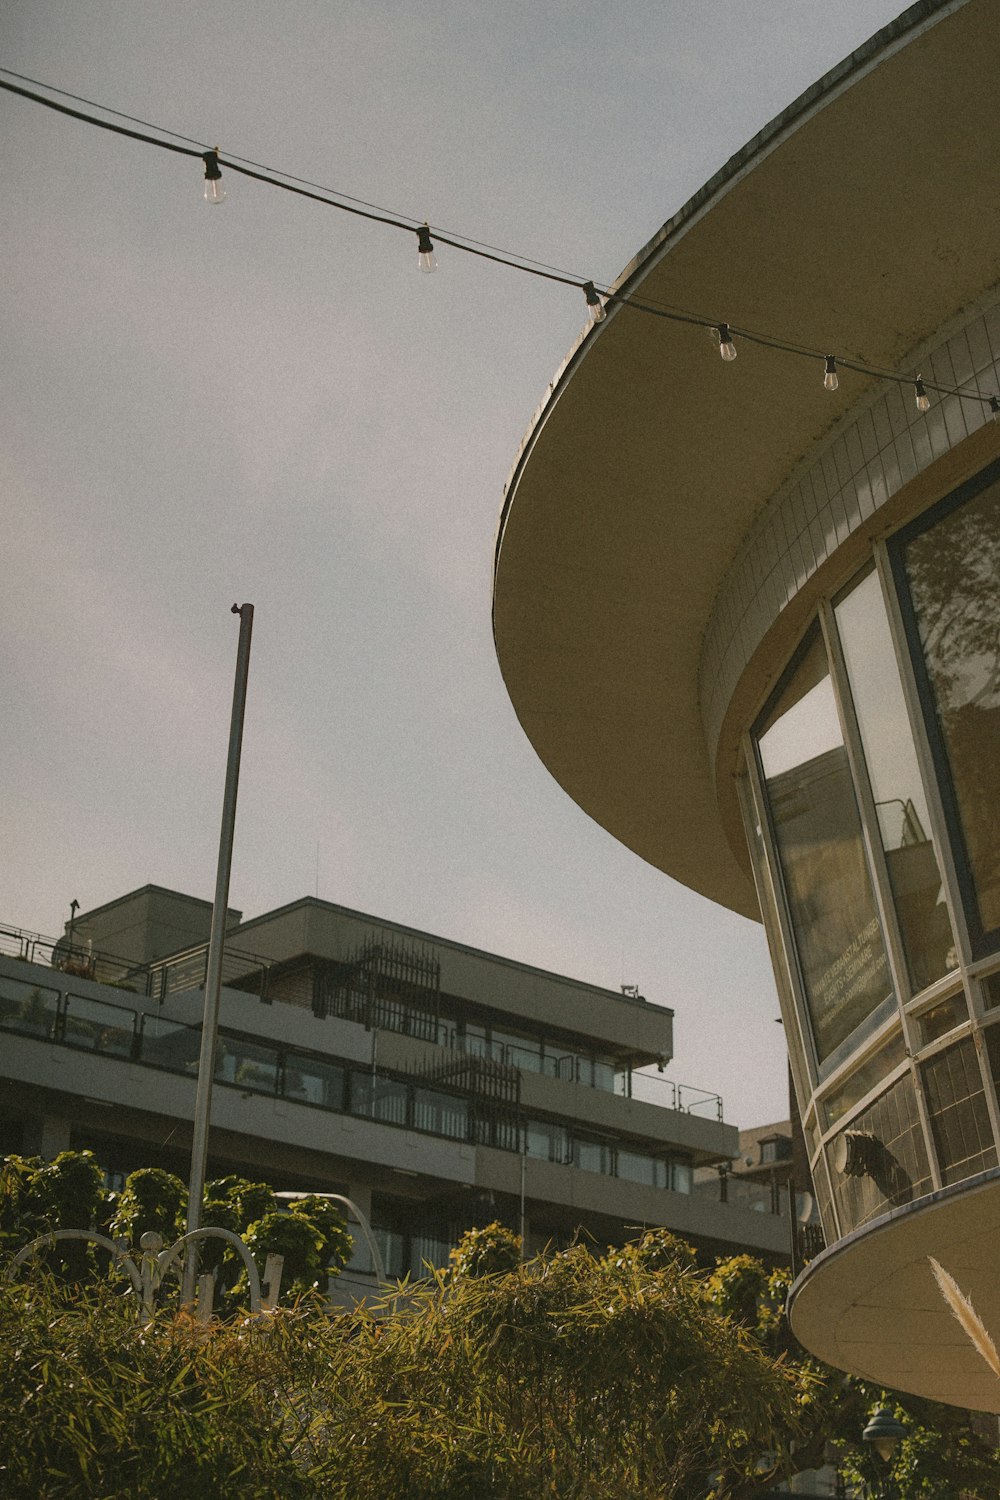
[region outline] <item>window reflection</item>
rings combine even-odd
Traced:
[[[997,1165],[997,1158],[975,1042],[970,1036],[925,1061],[921,1068],[930,1122],[943,1183],[950,1184]]]
[[[931,732],[938,731],[950,774],[955,810],[963,838],[971,877],[970,916],[982,934],[1000,929],[1000,801],[996,793],[1000,764],[1000,486],[995,482],[912,535],[901,553],[932,707]]]
[[[913,989],[922,990],[955,966],[957,959],[935,850],[930,836],[928,812],[879,581],[872,571],[836,606],[836,618],[877,815],[878,831],[883,849]]]
[[[892,994],[888,965],[863,847],[861,826],[822,641],[818,629],[765,719],[757,737],[770,814],[802,973],[817,1054],[822,1063]]]

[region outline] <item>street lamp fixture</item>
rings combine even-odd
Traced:
[[[892,1500],[898,1493],[891,1471],[894,1458],[900,1442],[906,1435],[906,1430],[888,1407],[880,1407],[872,1416],[862,1434],[863,1441],[870,1445],[879,1458],[877,1486],[871,1489],[871,1494],[879,1500]]]

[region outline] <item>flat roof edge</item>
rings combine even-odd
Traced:
[[[924,30],[963,8],[970,0],[917,0],[811,85],[734,154],[664,223],[629,262],[610,287],[617,294],[624,297],[681,234],[823,103],[828,103],[876,64],[909,42],[914,31]],[[545,420],[560,397],[568,379],[595,337],[599,337],[625,304],[620,302],[610,305],[605,323],[584,328],[555,372],[547,392],[531,418],[503,490],[503,501],[495,532],[493,574],[496,579],[505,526],[520,475]],[[493,616],[495,646],[495,607]]]
[[[645,997],[630,995],[547,969],[400,923],[391,919],[364,912],[316,897],[306,896],[241,923],[237,932],[229,931],[227,941],[252,927],[306,907],[328,910],[386,930],[398,932],[421,941],[451,949],[579,989],[585,990],[605,999],[673,1017],[674,1008],[649,1001]]]

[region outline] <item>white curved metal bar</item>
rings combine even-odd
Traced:
[[[115,1259],[127,1272],[137,1295],[142,1296],[142,1281],[139,1271],[129,1253],[113,1240],[95,1230],[53,1230],[37,1238],[22,1248],[15,1256],[7,1272],[8,1276],[41,1248],[50,1248],[58,1241],[85,1241],[96,1244],[110,1252]]]
[[[361,1231],[372,1257],[373,1266],[378,1284],[383,1285],[388,1284],[384,1264],[368,1220],[352,1199],[342,1194],[330,1192],[304,1192],[282,1191],[273,1194],[278,1201],[295,1201],[310,1198],[317,1198],[343,1204],[354,1217]]]
[[[251,1311],[255,1313],[261,1310],[261,1291],[259,1273],[247,1246],[240,1236],[220,1227],[207,1226],[186,1233],[158,1257],[161,1279],[186,1245],[209,1238],[219,1238],[232,1245],[241,1255],[247,1271]]]

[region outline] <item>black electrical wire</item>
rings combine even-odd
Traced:
[[[204,159],[207,148],[180,134],[0,67],[16,84],[0,77],[0,88],[87,124],[184,156]],[[381,207],[246,159],[217,153],[219,166],[251,179],[341,211],[412,234],[422,227],[414,220],[406,220]],[[548,265],[458,234],[432,230],[435,242],[473,256],[561,285],[573,286],[582,291],[595,283]],[[722,320],[682,310],[600,286],[596,288],[605,304],[654,316],[670,322],[716,330]],[[730,334],[734,339],[810,360],[826,360],[826,353],[728,323]],[[920,376],[903,375],[855,359],[836,357],[837,368],[903,386],[913,385]],[[146,128],[141,132],[81,111],[21,86],[26,82]],[[996,397],[923,379],[925,389],[986,405],[996,414]]]

